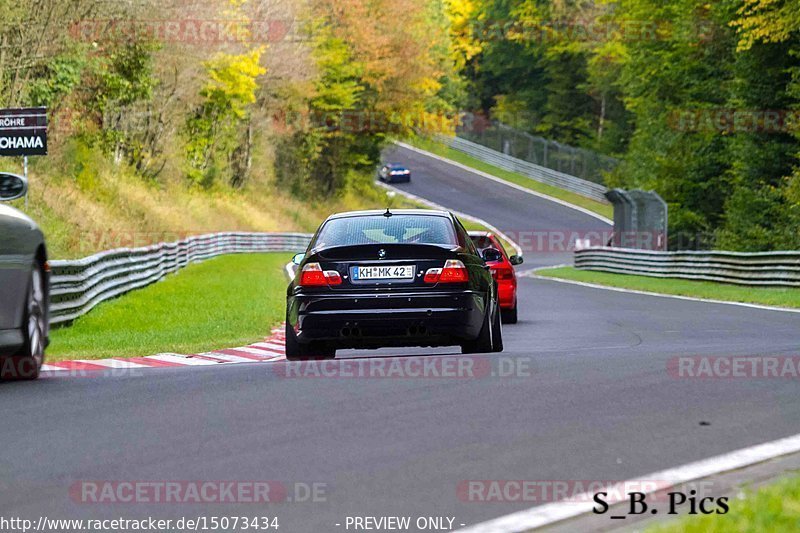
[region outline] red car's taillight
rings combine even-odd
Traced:
[[[323,271],[321,265],[318,263],[309,263],[303,267],[300,279],[299,286],[309,287],[318,286],[339,285],[342,283],[342,279],[340,275],[337,271]]]
[[[492,270],[495,278],[499,281],[509,281],[513,279],[514,275],[513,270],[505,268],[493,268]]]
[[[460,283],[467,282],[469,278],[467,270],[464,264],[459,260],[448,260],[445,264],[444,268],[432,268],[427,271],[424,277],[425,283]]]

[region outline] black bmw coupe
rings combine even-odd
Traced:
[[[388,210],[351,212],[332,215],[320,226],[305,253],[295,255],[296,274],[287,291],[286,333],[286,355],[289,360],[320,359],[333,358],[337,349],[412,346],[436,346],[459,345],[463,353],[501,352],[503,348],[501,323],[498,305],[497,285],[487,265],[458,219],[449,212],[430,210]]]

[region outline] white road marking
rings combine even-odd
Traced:
[[[174,354],[157,354],[159,355],[148,356],[147,359],[151,359],[188,366],[206,366],[219,364],[219,363],[212,361],[194,358],[185,357]]]
[[[676,299],[697,302],[737,306],[761,310],[794,313],[800,313],[800,309],[788,308],[749,303],[728,301],[659,293],[629,289],[598,284],[551,277],[535,274],[536,271],[555,267],[546,267],[546,268],[528,271],[518,274],[518,277],[524,277],[528,278],[569,284],[630,294],[642,295]]]
[[[800,434],[786,438],[738,450],[725,454],[615,484],[607,490],[609,504],[619,503],[625,496],[626,487],[636,486],[637,490],[648,494],[663,491],[681,484],[741,468],[800,451]],[[593,493],[585,493],[581,495],[571,497],[569,501],[549,503],[462,529],[461,533],[516,533],[546,526],[591,512],[593,507]],[[577,501],[587,501],[587,506],[574,503]],[[654,485],[653,481],[658,479],[659,483]]]
[[[89,363],[116,369],[125,368],[150,368],[145,365],[128,361],[121,359],[102,359],[100,360],[93,360],[81,361],[84,362]]]
[[[551,196],[541,193],[532,190],[490,174],[435,154],[412,146],[402,142],[394,142],[399,146],[465,170],[482,177],[508,186],[520,191],[558,204],[578,211],[602,221],[609,225],[613,225],[613,221],[590,210]]]
[[[198,354],[198,355],[222,360],[227,362],[240,363],[251,363],[255,361],[242,357],[216,352],[207,352],[209,353]],[[240,348],[234,348],[238,350]]]
[[[232,348],[235,350],[246,352],[255,355],[263,357],[274,357],[276,354],[276,352],[271,350],[261,349],[250,346],[246,347]]]
[[[250,346],[258,348],[264,348],[270,351],[282,353],[286,352],[285,351],[285,345],[278,344],[271,342],[258,342],[260,343],[255,343]]]

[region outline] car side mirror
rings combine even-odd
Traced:
[[[292,263],[299,266],[302,262],[305,256],[305,253],[299,253],[295,255],[294,255],[292,259]]]
[[[502,260],[502,255],[497,249],[493,248],[486,248],[482,253],[482,257],[485,262],[493,262]]]
[[[521,256],[517,255],[514,255],[509,258],[510,263],[515,266],[522,264],[523,264],[524,260],[525,259]]]
[[[27,193],[28,187],[28,181],[23,177],[18,175],[7,173],[0,173],[0,201],[9,201],[24,197]]]

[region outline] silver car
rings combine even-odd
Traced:
[[[18,210],[0,203],[0,379],[16,380],[25,379],[36,379],[39,375],[44,358],[45,349],[49,341],[49,271],[44,237],[35,222]],[[27,181],[20,176],[0,172],[0,202],[23,198],[27,192]]]

